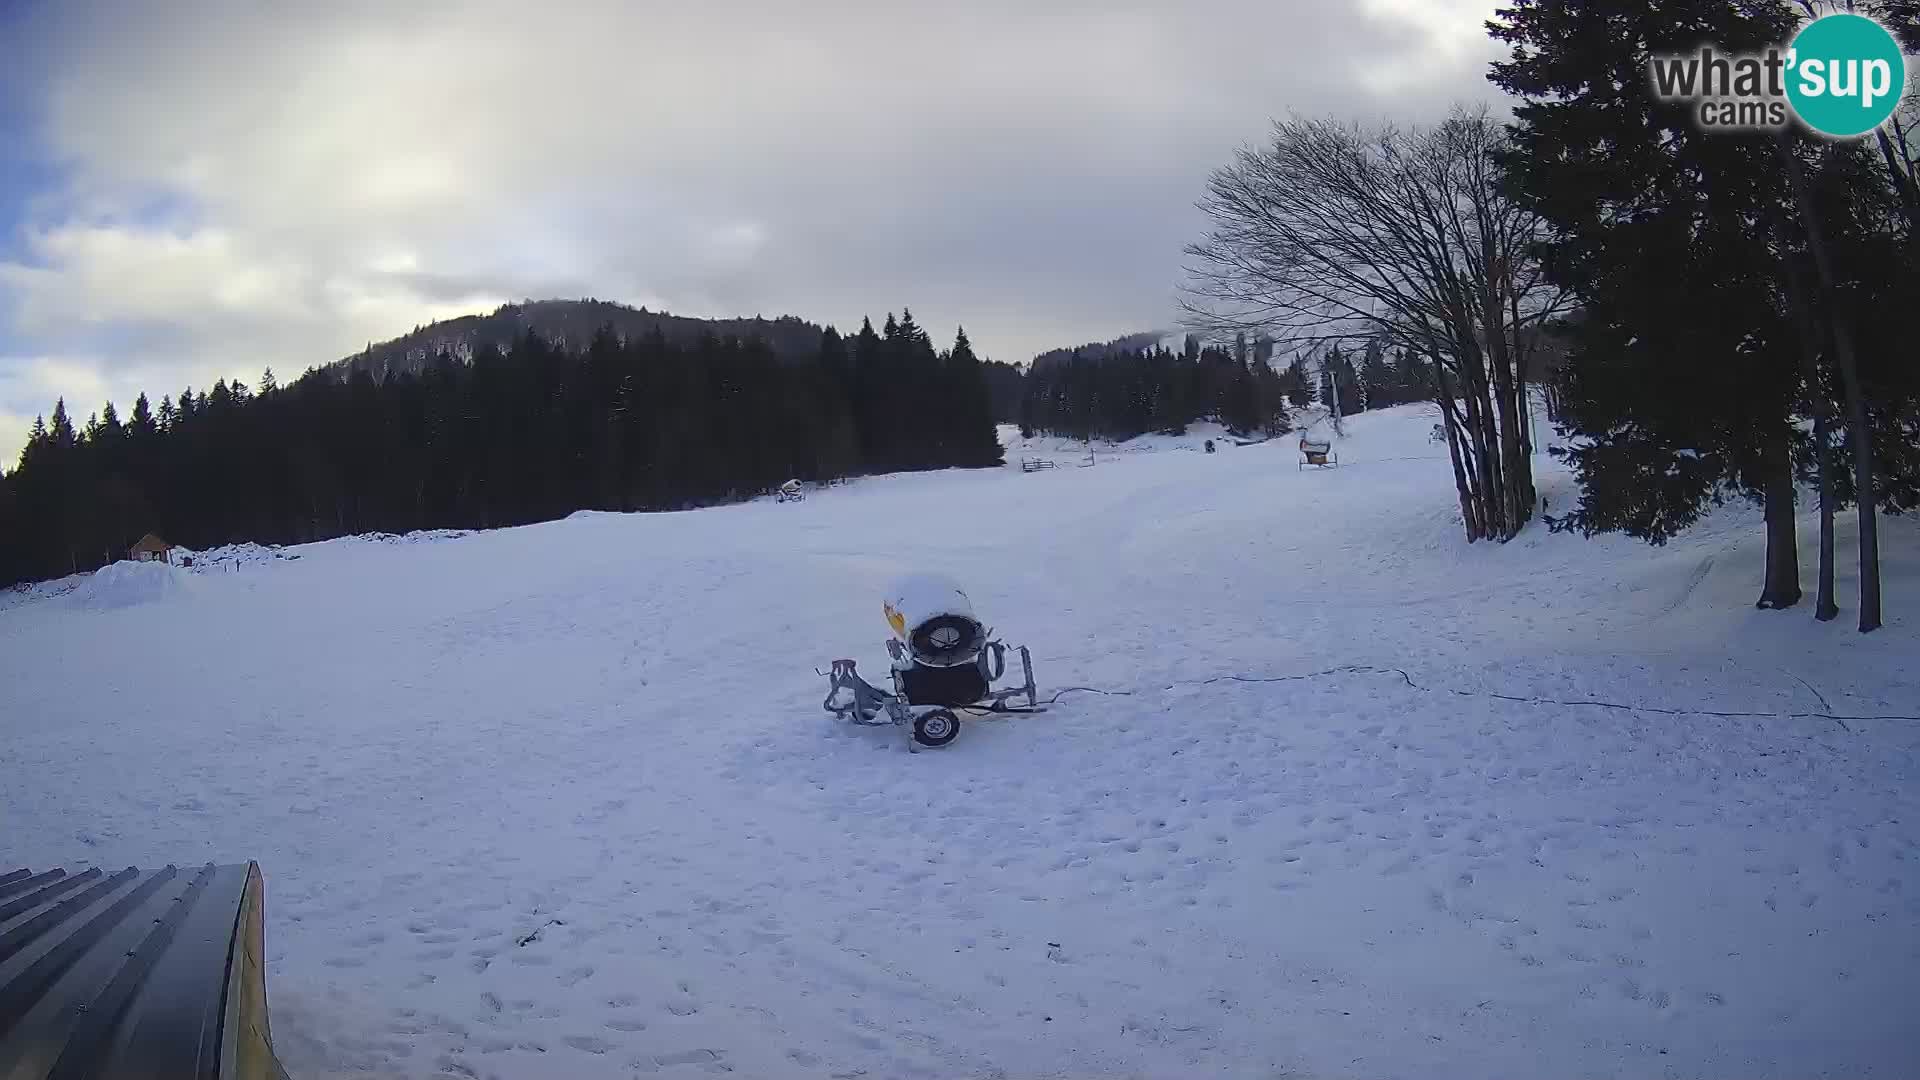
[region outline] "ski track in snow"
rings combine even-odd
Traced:
[[[601,515],[423,544],[314,544],[151,601],[103,610],[38,599],[0,611],[0,864],[44,867],[258,859],[265,873],[273,1039],[295,1077],[1277,1077],[1914,1075],[1920,1063],[1910,1024],[1920,958],[1920,721],[1658,714],[1494,699],[1481,694],[1756,713],[1920,714],[1910,610],[1920,595],[1920,532],[1885,520],[1888,627],[1872,636],[1750,607],[1760,560],[1757,514],[1731,507],[1664,549],[1530,531],[1506,546],[1461,543],[1442,449],[1424,445],[1430,418],[1409,407],[1352,419],[1339,470],[1296,472],[1292,440],[1199,453],[1137,453],[1031,475],[1008,469],[872,478],[783,507],[765,503],[681,514]],[[826,661],[844,655],[883,671],[880,585],[912,567],[953,573],[1001,636],[1032,646],[1042,695],[1076,684],[1125,694],[1067,694],[1043,714],[967,723],[952,747],[908,755],[900,731],[844,727],[819,710]],[[1541,492],[1564,508],[1571,482],[1542,456]]]

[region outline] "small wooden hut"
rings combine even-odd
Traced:
[[[170,564],[173,546],[153,533],[148,533],[130,549],[129,556],[133,561],[146,562],[156,561]]]

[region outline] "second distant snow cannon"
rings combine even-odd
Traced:
[[[834,660],[829,674],[830,687],[824,708],[855,723],[909,725],[915,745],[939,746],[949,743],[959,734],[959,712],[1005,713],[1039,711],[1029,652],[1025,646],[1017,647],[1024,683],[996,690],[992,685],[1005,674],[1007,648],[975,615],[968,597],[955,581],[941,574],[916,573],[897,578],[886,591],[882,607],[893,636],[886,642],[891,659],[892,692],[871,685],[858,675],[853,659]],[[1024,698],[1024,706],[1008,703]]]

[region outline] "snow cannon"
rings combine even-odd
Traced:
[[[966,593],[951,578],[935,573],[914,573],[897,578],[885,591],[882,609],[893,636],[886,642],[891,659],[891,691],[873,686],[858,675],[854,659],[835,660],[828,675],[831,686],[823,708],[844,720],[865,725],[898,725],[912,730],[909,749],[950,744],[959,732],[961,711],[981,715],[1042,711],[1037,701],[1029,650],[1017,646],[1025,681],[999,690],[992,685],[1005,675],[1007,649],[976,616]],[[1024,698],[1024,706],[1008,704]]]

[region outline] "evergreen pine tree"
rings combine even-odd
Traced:
[[[1358,382],[1363,392],[1363,406],[1369,409],[1385,408],[1402,403],[1402,399],[1397,391],[1396,380],[1386,360],[1383,343],[1377,338],[1370,341],[1366,350]]]
[[[36,415],[25,444],[21,451],[16,469],[23,469],[39,455],[50,439],[43,416]],[[0,573],[0,580],[4,580],[4,575]]]
[[[1286,377],[1288,401],[1297,410],[1309,408],[1314,402],[1314,385],[1306,368],[1304,358],[1296,357],[1289,365]]]
[[[57,401],[52,414],[50,434],[51,441],[54,446],[61,449],[71,448],[77,444],[78,438],[61,396]]]
[[[1698,130],[1688,108],[1647,94],[1643,73],[1647,54],[1685,53],[1707,39],[1727,53],[1755,52],[1791,37],[1796,19],[1786,5],[1728,0],[1660,0],[1609,8],[1513,0],[1490,23],[1494,37],[1513,46],[1510,60],[1494,64],[1493,82],[1521,95],[1506,172],[1509,189],[1556,228],[1549,273],[1582,294],[1582,317],[1572,328],[1564,422],[1579,439],[1565,454],[1582,486],[1579,505],[1555,525],[1588,533],[1623,531],[1658,544],[1691,523],[1728,488],[1766,506],[1768,553],[1760,606],[1789,607],[1799,598],[1791,461],[1798,437],[1790,417],[1800,384],[1799,337],[1783,312],[1779,251],[1769,246],[1792,207],[1772,134]],[[1595,214],[1595,206],[1632,206],[1632,213]]]
[[[888,380],[886,348],[887,340],[876,333],[869,319],[863,319],[861,329],[854,339],[852,357],[855,376],[854,413],[860,444],[862,461],[868,470],[884,471],[894,467],[890,409],[893,400],[892,387]],[[897,333],[897,327],[890,314],[887,323],[890,334]]]
[[[954,346],[948,357],[948,381],[951,387],[955,440],[950,463],[971,466],[998,465],[1004,458],[996,433],[983,369],[962,326],[957,332]]]
[[[1236,435],[1247,435],[1259,429],[1263,423],[1263,416],[1257,398],[1257,388],[1255,378],[1245,363],[1234,357],[1227,357],[1226,362],[1226,377],[1220,417],[1230,432]]]

